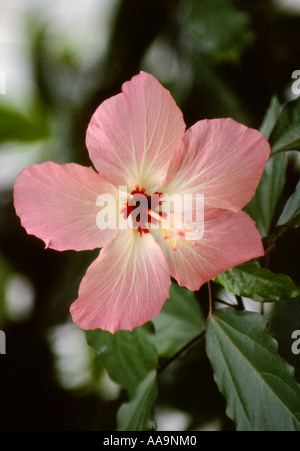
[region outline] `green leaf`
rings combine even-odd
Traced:
[[[300,387],[294,379],[294,370],[288,363],[279,356],[277,342],[266,331],[267,324],[265,319],[259,314],[251,312],[239,312],[230,308],[226,308],[213,313],[208,322],[207,337],[207,353],[213,368],[215,380],[219,389],[226,399],[227,406],[226,413],[235,423],[238,431],[300,431]]]
[[[148,325],[135,328],[133,331],[119,331],[114,334],[107,331],[98,330],[88,331],[86,333],[88,344],[93,347],[100,362],[107,370],[111,378],[125,389],[128,393],[129,397],[133,397],[137,386],[146,376],[150,370],[158,366],[158,358],[156,348],[153,342],[153,336]]]
[[[250,261],[235,267],[214,278],[215,282],[220,284],[228,291],[237,295],[249,298],[259,302],[274,302],[289,298],[293,298],[300,295],[300,290],[288,276],[284,274],[276,274],[266,268],[262,268],[258,262],[254,261]]]
[[[264,171],[256,191],[255,195],[250,202],[244,209],[252,218],[256,223],[256,225],[263,237],[268,236],[276,213],[277,204],[283,190],[285,184],[286,176],[287,159],[285,154],[278,154],[269,159],[265,166]]]
[[[195,294],[183,287],[172,284],[170,291],[170,297],[165,303],[160,314],[152,319],[155,330],[155,343],[160,357],[170,357],[176,353],[179,349],[205,329],[205,320]]]
[[[270,142],[273,153],[281,152],[291,150],[300,150],[300,98],[287,103],[279,117],[278,120],[270,137]]]
[[[282,357],[290,363],[295,369],[295,377],[298,382],[300,382],[300,355],[293,352],[292,347],[295,341],[293,337],[294,332],[300,329],[299,325],[300,311],[300,296],[299,298],[284,300],[282,302],[275,304],[268,319],[269,323],[268,333],[278,341],[279,345],[279,351]]]
[[[269,107],[265,116],[262,124],[260,128],[260,131],[268,140],[276,123],[280,115],[282,109],[278,99],[277,96],[273,96]]]
[[[31,120],[21,113],[7,107],[0,105],[0,141],[16,140],[19,141],[33,141],[41,139],[47,137],[47,132],[45,128],[45,124],[35,123]]]
[[[245,210],[255,221],[258,228],[262,236],[268,236],[276,211],[277,203],[281,195],[285,182],[286,174],[287,160],[285,155],[277,155],[269,159],[265,166],[264,171],[256,191],[255,195],[250,202],[245,208]],[[281,106],[276,96],[274,96],[267,111],[260,129],[261,132],[268,140],[280,115],[281,111]]]
[[[143,431],[155,429],[155,421],[152,417],[152,411],[153,405],[156,400],[158,391],[157,388],[156,371],[152,370],[140,384],[137,388],[135,395],[130,402],[123,404],[120,408],[117,414],[117,431]]]
[[[295,191],[288,200],[277,222],[277,225],[280,226],[284,225],[286,227],[295,227],[295,228],[300,226],[300,180],[296,187]]]

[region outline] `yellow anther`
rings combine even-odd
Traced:
[[[149,209],[148,214],[158,221],[161,227],[160,231],[161,231],[163,239],[165,240],[167,244],[171,246],[173,251],[175,251],[179,248],[183,248],[185,244],[189,244],[191,243],[190,239],[187,239],[187,235],[189,237],[191,230],[193,230],[190,223],[185,221],[183,217],[179,217],[178,215],[174,214],[167,218]]]

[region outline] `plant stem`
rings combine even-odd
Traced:
[[[236,294],[236,298],[238,306],[238,310],[245,310],[245,307],[241,296],[237,295]]]
[[[190,347],[204,336],[206,332],[205,328],[203,331],[192,339],[181,348],[171,357],[162,364],[161,366],[157,367],[157,373],[159,374],[168,366],[178,357],[185,351]]]
[[[220,303],[229,307],[233,308],[238,309],[238,305],[236,304],[232,304],[221,299],[217,298],[215,298],[215,301],[218,303]]]

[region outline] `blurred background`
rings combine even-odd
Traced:
[[[183,112],[187,127],[204,118],[230,117],[251,127],[259,128],[272,96],[276,94],[282,103],[292,99],[292,73],[300,68],[300,0],[151,0],[0,0],[0,329],[6,333],[6,354],[0,355],[0,430],[114,430],[116,412],[124,397],[120,389],[96,363],[84,335],[70,320],[69,307],[76,298],[80,281],[87,267],[99,252],[57,252],[45,249],[40,240],[26,234],[15,214],[12,199],[13,183],[21,169],[35,163],[51,160],[57,163],[74,162],[90,166],[85,144],[85,134],[90,117],[101,101],[120,91],[122,84],[142,69],[151,73],[170,91]],[[231,430],[234,426],[225,414],[225,403],[213,381],[203,342],[192,349],[185,357],[176,362],[162,375],[155,414],[159,430]],[[299,380],[299,357],[291,354],[290,330],[300,329],[299,312],[294,305],[281,305],[275,308],[271,320],[272,333],[280,342],[280,352],[295,368]],[[292,231],[283,237],[272,256],[270,269],[288,274],[299,284],[299,266],[296,234]],[[292,192],[299,177],[300,164],[295,155],[290,156],[285,196]],[[207,294],[204,288],[197,294],[206,309]]]

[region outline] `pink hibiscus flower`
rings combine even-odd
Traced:
[[[199,289],[201,285],[231,267],[264,254],[261,237],[253,221],[242,209],[253,197],[270,152],[269,144],[262,134],[230,119],[201,120],[187,130],[180,110],[168,91],[151,75],[142,72],[123,85],[121,93],[103,102],[94,113],[87,131],[87,146],[91,160],[98,172],[91,167],[83,167],[74,163],[60,165],[50,162],[34,165],[23,170],[17,178],[14,189],[15,208],[24,228],[44,241],[47,247],[60,251],[102,248],[98,257],[88,269],[80,285],[78,298],[70,308],[73,320],[83,329],[99,328],[113,332],[122,329],[131,329],[145,323],[158,314],[169,295],[171,276],[181,285],[193,291]],[[164,197],[173,193],[204,195],[204,215],[203,232],[200,238],[189,239],[190,224],[184,220],[180,229],[169,221],[169,228],[150,226],[164,223],[167,219],[160,210]],[[117,200],[114,207],[125,222],[131,218],[137,204],[129,204],[140,193],[147,199],[146,215],[138,224],[132,221],[132,227],[99,227],[99,213],[103,213],[104,205],[99,202],[99,197],[108,195]],[[156,203],[151,202],[156,194]]]

